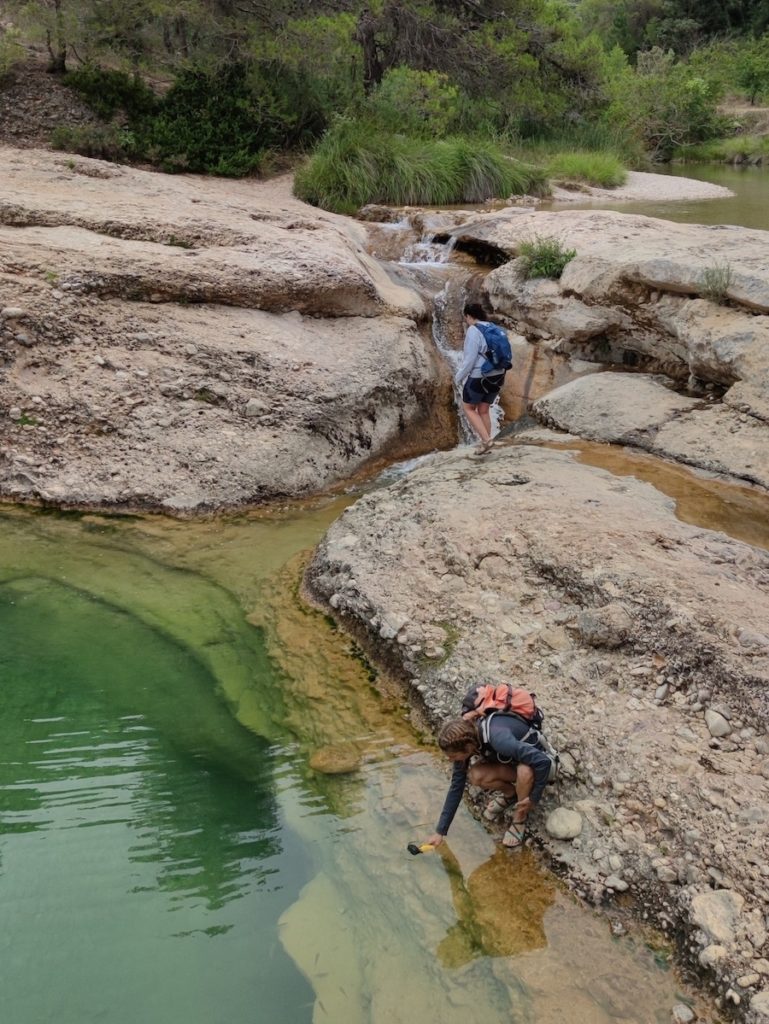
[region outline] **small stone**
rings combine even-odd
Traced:
[[[20,407],[14,406],[9,409],[9,415],[11,419],[15,420],[19,419],[22,415],[22,411]]]
[[[552,811],[546,819],[545,826],[547,832],[553,839],[568,840],[576,838],[582,830],[583,820],[579,812],[563,807],[559,807]]]
[[[761,1024],[765,1021],[769,1021],[769,989],[765,989],[753,996],[750,1003],[750,1009],[755,1014]]]
[[[741,976],[737,980],[737,985],[742,988],[748,988],[756,984],[760,981],[760,975],[756,973],[751,973]]]
[[[605,886],[610,889],[620,892],[625,892],[628,888],[628,883],[614,874],[610,874],[605,880]]]
[[[697,1017],[690,1007],[682,1003],[678,1003],[673,1008],[671,1013],[673,1024],[691,1024]]]
[[[738,916],[741,912],[744,904],[744,899],[740,894],[728,889],[721,889],[696,895],[692,900],[692,921],[717,943],[730,944],[734,941],[734,932]]]
[[[701,965],[706,968],[712,967],[727,956],[727,950],[723,945],[713,944],[704,948],[700,953],[698,958]]]
[[[12,307],[11,306],[0,309],[0,317],[9,320],[19,319],[25,315],[25,310],[20,307]]]
[[[712,737],[723,737],[728,735],[731,731],[731,726],[724,716],[709,708],[705,713],[705,721],[708,729]]]
[[[250,398],[247,402],[244,408],[244,415],[249,418],[251,418],[266,413],[269,409],[268,403],[256,398]]]

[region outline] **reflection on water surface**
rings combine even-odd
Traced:
[[[678,995],[675,980],[642,948],[610,938],[604,921],[576,907],[527,856],[509,856],[461,810],[448,848],[414,860],[405,851],[406,842],[431,830],[447,781],[432,752],[421,749],[396,689],[375,692],[351,643],[298,601],[299,551],[313,544],[344,504],[338,499],[300,512],[182,524],[154,518],[114,521],[95,516],[57,518],[10,509],[0,513],[0,880],[4,912],[0,974],[6,1018],[16,1024],[54,1020],[59,1024],[174,1024],[416,1021],[422,1019],[538,1022],[666,1022]],[[357,772],[335,776],[314,772],[309,759],[328,750],[352,753]]]

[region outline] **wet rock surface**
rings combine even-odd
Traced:
[[[422,326],[425,311],[421,298],[404,286],[393,284],[363,248],[363,225],[312,210],[292,198],[289,178],[266,183],[170,177],[60,154],[0,148],[0,450],[0,496],[55,504],[158,509],[186,513],[313,493],[353,474],[373,457],[424,450],[444,441],[449,424],[448,382]]]
[[[463,693],[474,681],[511,679],[536,691],[546,714],[546,730],[564,758],[562,781],[548,790],[532,821],[538,840],[583,896],[608,905],[624,892],[640,912],[677,940],[680,957],[712,983],[720,1007],[758,1022],[766,987],[769,824],[768,717],[769,645],[761,642],[769,612],[769,553],[675,519],[672,502],[647,484],[577,463],[570,454],[520,445],[500,448],[482,461],[463,451],[437,456],[396,484],[358,500],[329,531],[307,573],[308,587],[377,658],[401,672],[434,725],[456,713]],[[729,727],[713,732],[715,716]]]
[[[664,378],[637,374],[602,373],[581,378],[554,390],[532,404],[532,413],[543,423],[587,439],[629,445],[706,470],[737,477],[769,488],[769,425],[727,406],[678,394],[670,389]]]

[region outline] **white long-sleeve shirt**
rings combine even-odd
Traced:
[[[482,377],[481,367],[485,360],[487,348],[485,338],[477,326],[473,324],[466,330],[463,349],[463,361],[455,376],[455,383],[461,387],[468,377],[478,378]]]

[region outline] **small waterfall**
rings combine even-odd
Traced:
[[[456,243],[456,237],[452,235],[447,242],[436,242],[432,240],[433,236],[432,232],[428,232],[418,241],[407,246],[400,262],[406,264],[428,264],[440,266],[448,264]]]
[[[462,309],[467,298],[466,285],[469,275],[467,270],[451,260],[457,240],[457,235],[444,233],[445,225],[441,225],[439,236],[448,240],[440,242],[435,241],[437,225],[432,224],[429,230],[422,229],[420,239],[406,244],[396,265],[407,270],[408,277],[423,295],[432,297],[434,311],[432,329],[433,340],[438,351],[447,363],[453,377],[462,362],[461,346],[463,335]],[[478,439],[467,421],[462,409],[461,390],[454,385],[454,399],[457,410],[458,444],[474,444]],[[369,225],[369,230],[375,227],[381,240],[384,228],[392,239],[409,227],[414,228],[417,224],[407,218],[388,224]],[[499,433],[504,412],[497,398],[490,410],[492,437]]]

